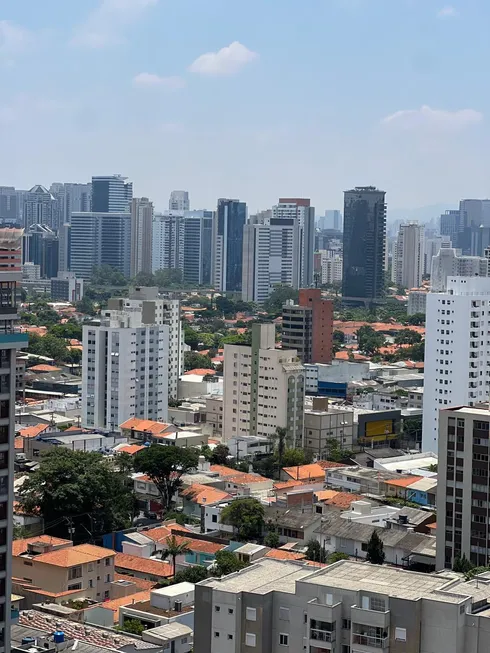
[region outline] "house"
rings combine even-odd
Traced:
[[[411,478],[386,480],[387,492],[387,496],[396,496],[423,506],[431,507],[435,507],[436,503],[437,483],[437,478],[431,478],[416,476],[412,476]]]
[[[26,604],[32,604],[44,600],[42,596],[47,596],[55,601],[70,596],[74,593],[79,597],[101,601],[110,597],[109,587],[114,579],[114,560],[116,553],[112,550],[88,544],[73,546],[72,541],[44,536],[39,536],[12,542],[12,575],[23,587],[19,593],[26,597]]]
[[[322,517],[314,512],[306,512],[296,509],[290,509],[286,510],[274,507],[265,507],[265,527],[266,533],[271,527],[278,533],[280,543],[283,544],[289,542],[300,542],[306,545],[308,541],[315,537],[315,533],[320,525]]]
[[[176,432],[177,428],[173,424],[141,419],[133,417],[120,424],[119,428],[125,437],[132,440],[136,439],[145,442],[158,442],[163,437],[169,434]]]
[[[203,510],[205,507],[224,500],[230,499],[231,495],[224,491],[209,485],[202,485],[196,483],[183,490],[180,494],[183,499],[183,513],[202,520]]]
[[[315,463],[285,468],[281,469],[281,480],[295,480],[303,482],[316,482],[325,480],[325,473],[327,469],[333,469],[345,467],[343,464],[329,461],[323,461]]]
[[[387,493],[387,488],[386,481],[396,478],[403,479],[411,476],[408,474],[398,474],[391,472],[354,465],[352,466],[325,469],[325,484],[327,488],[340,490],[346,492],[353,492],[357,494],[370,494],[379,497],[384,497]]]
[[[167,649],[175,653],[188,653],[193,651],[193,644],[194,640],[192,628],[184,624],[177,621],[171,621],[159,627],[152,628],[143,632],[142,637],[143,641],[159,645],[166,651]]]
[[[20,527],[23,533],[28,535],[33,532],[39,532],[44,530],[43,523],[44,525],[44,520],[42,516],[38,514],[30,514],[26,513],[19,503],[18,501],[13,501],[13,521],[14,525]]]
[[[255,496],[266,496],[273,488],[273,480],[263,477],[258,474],[252,474],[235,471],[235,475],[226,476],[224,480],[224,490],[229,493],[240,497]]]
[[[150,596],[150,590],[137,591],[133,594],[121,596],[117,598],[111,599],[98,604],[85,610],[83,614],[83,622],[101,626],[111,628],[119,624],[119,611],[120,607],[136,602],[149,600]]]
[[[242,562],[250,564],[264,557],[271,549],[268,547],[256,544],[251,543],[247,543],[240,546],[233,551],[234,555]]]
[[[82,451],[87,452],[104,450],[108,451],[113,448],[116,443],[116,433],[106,434],[98,432],[81,429],[68,429],[64,431],[43,431],[34,437],[25,438],[24,443],[24,454],[28,460],[38,460],[43,453],[54,449],[58,447],[63,447],[75,451]]]
[[[119,625],[123,626],[126,620],[138,620],[146,629],[150,629],[168,624],[179,623],[193,629],[194,623],[194,583],[182,582],[171,586],[151,591],[149,600],[137,602],[119,608]]]
[[[137,578],[158,582],[165,580],[173,575],[172,565],[166,562],[152,558],[151,559],[124,553],[117,553],[114,560],[114,567],[117,572]]]

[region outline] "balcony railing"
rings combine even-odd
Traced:
[[[382,649],[388,647],[389,641],[387,637],[376,637],[359,634],[352,634],[352,643],[354,644],[376,648]]]
[[[335,632],[331,632],[317,629],[310,629],[310,639],[317,641],[328,642],[330,643],[335,641]]]

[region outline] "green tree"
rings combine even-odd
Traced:
[[[83,333],[83,329],[81,324],[75,321],[70,321],[64,324],[57,324],[53,326],[48,331],[53,335],[59,338],[72,339],[82,340]]]
[[[468,560],[464,552],[460,558],[459,556],[454,559],[453,567],[453,571],[463,573],[467,573],[471,571],[474,567],[470,560]]]
[[[274,438],[276,443],[277,457],[279,469],[282,469],[283,465],[283,460],[286,449],[287,429],[283,427],[276,427]]]
[[[95,316],[97,312],[95,306],[94,302],[85,294],[81,301],[76,303],[76,310],[81,313],[87,315],[91,316]]]
[[[281,467],[293,467],[297,466],[311,463],[312,459],[312,455],[308,452],[303,449],[291,448],[287,448],[284,453]]]
[[[326,561],[326,553],[319,543],[316,539],[311,539],[307,545],[307,549],[305,555],[307,560],[323,563],[327,562]]]
[[[377,353],[380,347],[384,346],[385,340],[382,334],[378,333],[369,325],[361,326],[357,331],[358,349],[367,355],[373,355]]]
[[[225,550],[221,550],[216,553],[213,568],[214,566],[214,573],[218,576],[222,576],[230,574],[240,570],[248,566],[247,562],[240,561],[231,551]]]
[[[345,343],[345,335],[342,331],[338,330],[334,330],[333,335],[333,342],[338,344],[341,345]]]
[[[233,526],[239,540],[242,541],[249,541],[253,539],[257,539],[261,537],[264,525],[264,508],[260,502],[254,498],[246,497],[244,498],[238,498],[228,504],[221,512],[221,521],[226,524]]]
[[[280,539],[277,530],[273,529],[271,531],[270,529],[264,539],[264,545],[271,548],[276,548],[278,547],[280,543]]]
[[[264,309],[267,313],[277,315],[282,312],[282,308],[286,301],[291,299],[297,303],[299,295],[298,291],[287,285],[276,285],[269,296],[269,297],[264,304]]]
[[[425,342],[419,342],[404,350],[404,358],[417,362],[423,362],[425,357]]]
[[[136,286],[151,287],[156,285],[154,275],[150,273],[140,272],[130,281]]]
[[[156,285],[163,288],[179,287],[183,287],[183,273],[181,269],[175,268],[165,269],[157,270],[154,275]]]
[[[207,570],[204,566],[198,565],[193,565],[183,570],[179,571],[174,575],[174,579],[175,583],[186,582],[194,583],[195,584],[201,581],[206,579],[209,575]]]
[[[407,316],[406,321],[409,325],[421,326],[425,325],[426,318],[424,313],[416,313],[409,316]]]
[[[125,619],[121,628],[122,631],[135,635],[141,636],[141,635],[145,630],[145,628],[141,621],[137,619]]]
[[[188,351],[184,353],[184,367],[185,371],[189,371],[195,369],[213,369],[213,365],[211,359],[208,357],[193,351]]]
[[[185,449],[177,447],[154,444],[138,452],[134,458],[135,470],[143,473],[150,477],[160,493],[164,510],[168,511],[172,503],[175,494],[181,486],[181,476],[198,466],[198,452],[192,449]]]
[[[378,534],[377,530],[374,530],[367,544],[366,560],[372,564],[382,565],[384,563],[385,559],[384,545]]]
[[[132,492],[127,483],[127,477],[110,461],[100,454],[69,450],[62,446],[49,451],[41,457],[39,469],[30,475],[20,490],[20,504],[27,513],[33,513],[39,509],[50,534],[67,537],[70,525],[76,529],[74,539],[86,541],[88,532],[93,537],[129,526],[131,518],[133,503]]]
[[[94,266],[92,271],[91,282],[93,285],[100,286],[123,286],[127,284],[127,280],[124,276],[121,271],[114,267],[109,265],[103,265],[101,266]]]
[[[184,330],[184,337],[185,343],[195,350],[198,346],[201,341],[201,334],[188,325],[185,325]]]
[[[227,318],[233,318],[237,312],[235,303],[231,300],[225,296],[218,296],[215,301],[216,310],[222,315],[223,315]]]
[[[230,449],[224,444],[219,444],[211,451],[210,461],[212,464],[221,465],[228,465],[229,463]]]
[[[342,552],[333,552],[327,556],[327,564],[332,564],[341,560],[348,559],[350,559],[348,555]]]
[[[172,563],[173,575],[175,578],[176,570],[176,558],[181,555],[191,552],[187,541],[181,538],[177,538],[174,534],[170,536],[165,539],[165,547],[162,551],[162,559],[166,559],[168,557],[172,558]]]
[[[395,334],[394,340],[395,344],[408,344],[412,345],[418,343],[422,341],[422,336],[418,333],[410,329],[402,329]]]

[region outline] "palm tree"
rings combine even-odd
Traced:
[[[191,551],[190,550],[187,541],[181,538],[178,538],[174,535],[173,535],[166,538],[166,549],[162,549],[162,559],[166,559],[167,557],[171,557],[172,561],[173,571],[173,575],[175,578],[176,570],[176,559],[179,555],[183,555]]]
[[[277,427],[275,436],[277,440],[277,444],[278,460],[279,470],[283,469],[282,468],[282,463],[285,450],[286,444],[287,429],[283,427]]]

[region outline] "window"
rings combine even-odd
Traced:
[[[104,598],[107,599],[109,598],[110,594],[110,593],[107,589],[104,593]]]
[[[252,608],[248,607],[246,609],[246,620],[251,621],[256,621],[256,608]]]
[[[214,632],[214,637],[217,638],[221,637],[220,636],[220,633],[217,631]]]
[[[71,580],[83,577],[82,576],[82,568],[81,566],[77,566],[69,569],[69,572],[68,579]]]
[[[253,647],[257,646],[256,645],[256,636],[255,634],[247,633],[246,632],[245,641],[246,646]]]
[[[110,558],[106,558],[105,561],[105,566],[110,566],[112,562],[112,559]]]
[[[279,609],[279,618],[280,620],[289,621],[289,608],[281,607]]]
[[[217,520],[217,516],[218,515],[214,514],[212,516],[212,521],[213,523],[217,523],[218,519]]]
[[[228,614],[232,614],[234,613],[234,609],[232,608],[228,608]]]
[[[233,640],[233,634],[228,634],[227,636],[228,640]]]
[[[78,584],[68,585],[68,590],[77,590],[82,589],[82,584],[80,583],[76,583]]]
[[[346,645],[342,645],[341,649],[341,653],[350,653],[350,646]]]
[[[215,608],[215,612],[220,612],[220,606],[216,605]]]
[[[93,588],[93,581],[91,578],[89,581],[89,588]]]
[[[280,635],[279,633],[279,644],[283,646],[288,646],[289,644],[289,636],[290,635],[281,633]]]
[[[111,582],[111,577],[109,573],[108,575],[107,573],[105,582],[107,583]]]
[[[349,630],[351,627],[351,620],[349,619],[342,619],[342,629]]]
[[[406,628],[402,628],[396,627],[395,630],[395,640],[397,641],[401,641],[406,642]]]
[[[385,603],[384,599],[377,598],[375,597],[371,597],[369,603],[369,609],[375,611],[379,611],[384,612],[385,610]]]

